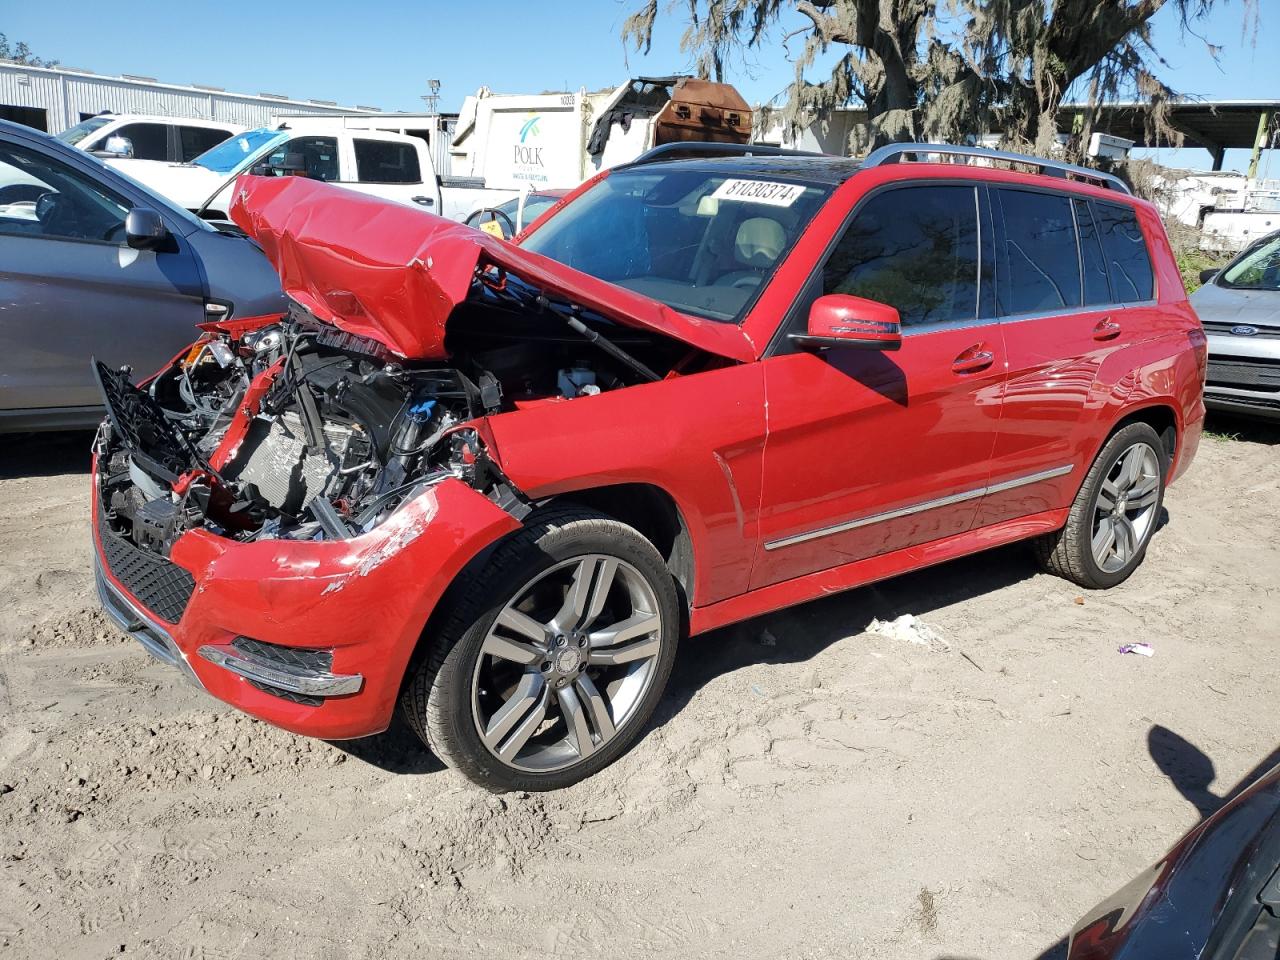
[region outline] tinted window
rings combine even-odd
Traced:
[[[201,127],[180,126],[178,130],[180,151],[180,161],[186,163],[227,139],[230,135],[228,131]]]
[[[824,268],[823,292],[858,296],[896,306],[904,325],[976,319],[979,284],[979,229],[975,188],[968,186],[932,186],[889,191],[870,198],[860,209]]]
[[[126,137],[131,142],[133,149],[132,158],[150,160],[168,160],[168,126],[163,124],[147,123],[133,123],[124,125],[112,135]]]
[[[1079,235],[1083,273],[1084,301],[1086,305],[1104,304],[1112,301],[1105,261],[1097,231],[1088,201],[1077,199],[1073,201]]]
[[[422,183],[417,151],[413,145],[392,142],[355,139],[354,145],[357,168],[357,177],[360,182],[377,183]]]
[[[305,167],[300,175],[323,181],[334,181],[339,178],[338,147],[336,138],[326,137],[301,137],[289,141],[275,148],[271,153],[268,159],[273,166],[279,166],[284,164],[289,154],[299,154]]]
[[[123,242],[124,220],[129,208],[125,201],[105,191],[85,175],[40,153],[0,143],[0,220],[0,234],[50,238]]]
[[[1098,227],[1107,264],[1114,297],[1117,302],[1134,302],[1152,299],[1154,285],[1151,261],[1134,210],[1129,207],[1106,203],[1095,203],[1094,207],[1098,217]]]
[[[1026,191],[1002,189],[996,191],[1003,211],[1004,233],[1001,263],[1004,268],[1001,283],[1003,313],[1011,315],[1046,312],[1077,306],[1081,304],[1081,275],[1075,228],[1070,197]]]

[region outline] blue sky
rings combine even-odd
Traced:
[[[198,82],[250,93],[263,91],[405,110],[421,109],[429,78],[442,80],[442,108],[455,110],[464,96],[483,84],[501,93],[611,87],[630,75],[680,72],[688,64],[678,45],[683,26],[670,18],[660,27],[649,57],[624,48],[619,38],[620,26],[639,0],[580,0],[576,2],[419,0],[415,2],[311,0],[304,4],[135,0],[123,5],[91,0],[55,0],[39,3],[5,0],[0,28],[12,41],[25,40],[38,55],[103,73],[133,73],[179,83]],[[1179,90],[1210,98],[1280,97],[1280,23],[1265,18],[1256,39],[1242,38],[1242,0],[1231,0],[1195,29],[1225,50],[1216,66],[1200,38],[1181,36],[1172,10],[1161,11],[1154,20],[1154,41],[1169,64],[1161,76]],[[731,79],[750,103],[767,100],[787,86],[792,70],[779,44],[734,67]],[[1248,156],[1231,154],[1228,162],[1237,166]],[[1256,0],[1264,8],[1275,0]]]

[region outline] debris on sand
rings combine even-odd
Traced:
[[[1139,642],[1135,643],[1125,644],[1118,647],[1118,652],[1122,654],[1134,654],[1146,657],[1153,657],[1155,652],[1153,647],[1147,643]]]
[[[867,628],[868,632],[899,641],[927,647],[938,652],[950,651],[950,645],[936,629],[911,614],[904,614],[891,621],[873,620]]]

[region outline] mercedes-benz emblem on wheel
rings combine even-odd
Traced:
[[[1230,334],[1238,336],[1254,336],[1259,332],[1257,327],[1249,325],[1237,325],[1230,328]]]

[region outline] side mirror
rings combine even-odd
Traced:
[[[125,223],[126,242],[129,247],[136,249],[156,249],[168,239],[169,233],[161,217],[155,210],[144,207],[136,207],[128,212]]]
[[[1199,280],[1201,284],[1207,284],[1213,280],[1219,272],[1219,270],[1215,268],[1203,269],[1199,274]]]
[[[117,159],[132,158],[134,154],[134,149],[130,139],[119,135],[114,135],[107,138],[103,146],[92,151],[93,155],[102,158],[113,158]]]
[[[792,340],[804,349],[817,350],[832,347],[889,351],[899,350],[902,343],[899,313],[894,307],[864,298],[840,294],[832,294],[817,298],[810,310],[806,333],[793,335]]]

